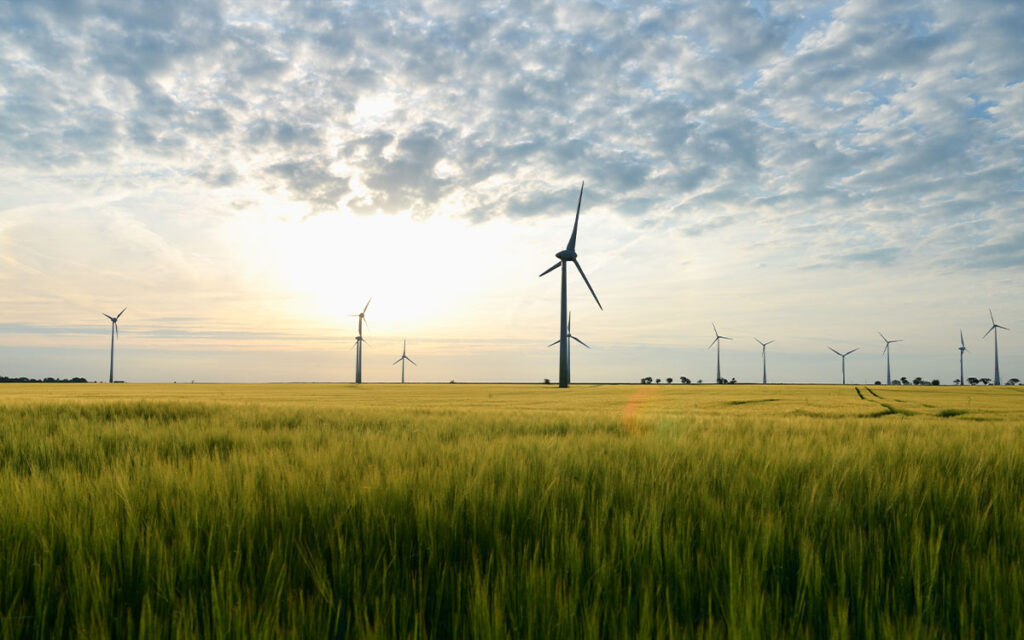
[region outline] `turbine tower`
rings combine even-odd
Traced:
[[[587,344],[571,333],[571,313],[570,311],[567,326],[567,331],[566,335],[567,339],[575,340],[586,348],[591,348]],[[571,363],[571,349],[567,349],[567,365]],[[550,347],[560,343],[560,339],[548,345]],[[571,366],[570,368],[570,374],[571,372]]]
[[[846,357],[859,349],[860,348],[855,348],[845,353],[841,353],[835,349],[830,346],[829,348],[832,352],[841,357],[842,363],[842,384],[845,385],[845,357]]]
[[[405,382],[405,378],[404,374],[405,368],[405,361],[409,362],[415,366],[419,366],[406,355],[406,342],[407,341],[403,340],[403,349],[402,356],[397,360],[393,364],[393,366],[401,362],[402,365],[401,370],[401,383],[404,384]]]
[[[1009,329],[996,323],[990,308],[990,318],[993,324],[983,337],[987,337],[988,333],[993,333],[994,337],[995,358],[994,365],[994,385],[999,386],[1001,383],[1000,379],[998,355],[998,329],[1009,330]]]
[[[762,354],[763,374],[763,378],[762,383],[767,385],[766,370],[766,347],[775,341],[774,339],[766,342],[761,341],[755,337],[755,341],[762,346]]]
[[[963,333],[961,328],[960,335],[961,345],[958,349],[960,352],[960,385],[963,386],[964,384],[964,377],[963,360],[964,354],[967,350],[964,341]]]
[[[113,370],[114,358],[114,349],[115,335],[119,336],[119,332],[117,328],[117,322],[126,309],[126,307],[114,317],[104,313],[102,314],[112,322],[111,339],[110,367],[109,372],[109,384],[114,382]]]
[[[358,314],[353,314],[349,317],[358,317],[358,335],[356,338],[356,363],[355,384],[361,384],[362,380],[362,365],[361,361],[362,351],[362,343],[365,342],[362,336],[363,323],[368,324],[365,319],[365,314],[372,298],[370,298],[364,307],[363,311]]]
[[[891,386],[890,348],[890,344],[902,341],[902,339],[888,340],[880,331],[879,334],[885,343],[883,353],[886,357],[886,384]]]
[[[713,346],[718,345],[716,352],[716,383],[720,383],[722,379],[720,372],[720,348],[721,340],[732,340],[732,338],[724,336],[718,334],[716,327],[713,322],[713,327],[715,335],[713,342],[709,345],[708,350]]]
[[[555,254],[559,261],[539,275],[543,276],[561,266],[561,299],[559,339],[560,344],[559,355],[559,388],[568,388],[570,379],[569,364],[569,348],[567,306],[567,288],[566,284],[567,272],[567,263],[572,262],[576,267],[598,305],[600,309],[604,310],[578,261],[578,255],[575,250],[579,217],[584,185],[581,183],[576,215],[572,233],[565,249]]]

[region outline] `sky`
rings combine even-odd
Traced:
[[[892,339],[892,375],[951,381],[958,377],[959,331],[964,330],[966,376],[992,376],[991,308],[999,325],[1001,377],[1024,377],[1024,8],[1019,0],[931,1],[480,2],[309,2],[0,1],[0,376],[108,378],[111,316],[127,306],[119,324],[114,377],[131,382],[352,381],[356,318],[368,299],[364,381],[397,382],[403,338],[408,340],[408,381],[537,381],[557,378],[559,275],[538,278],[569,239],[581,181],[586,181],[576,251],[603,307],[600,311],[576,272],[568,275],[573,332],[592,348],[573,348],[574,381],[633,382],[645,376],[712,381],[715,375],[712,322],[724,336],[722,376],[747,383],[761,380],[761,350],[754,337],[766,341],[770,382],[839,382],[839,351],[860,348],[846,360],[848,382],[885,380],[880,331]]]

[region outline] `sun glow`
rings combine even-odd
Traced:
[[[286,312],[297,325],[322,330],[325,326],[355,333],[356,325],[351,315],[360,312],[369,297],[374,300],[366,317],[373,332],[395,334],[414,328],[421,333],[458,324],[451,310],[465,311],[466,303],[483,291],[497,268],[490,256],[502,251],[508,239],[490,229],[438,216],[418,221],[407,214],[368,216],[332,213],[300,219],[266,219],[252,238],[264,258],[256,278],[291,301]]]

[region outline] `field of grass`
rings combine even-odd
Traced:
[[[2,385],[0,398],[0,638],[113,637],[637,637],[1024,637],[1024,390],[1014,388],[903,388],[852,386],[580,386],[572,388],[482,385],[81,385]]]

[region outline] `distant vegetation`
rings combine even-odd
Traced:
[[[6,386],[0,393],[0,631],[4,637],[545,637],[1015,637],[1024,618],[1024,527],[1020,499],[1024,478],[1024,395],[993,388],[681,385],[580,387],[559,393],[539,385],[384,385],[360,388],[338,385],[97,385]]]
[[[41,379],[36,379],[24,377],[15,378],[11,378],[4,376],[0,376],[0,383],[85,383],[89,381],[81,377],[76,377],[69,379],[64,379],[48,377]]]

